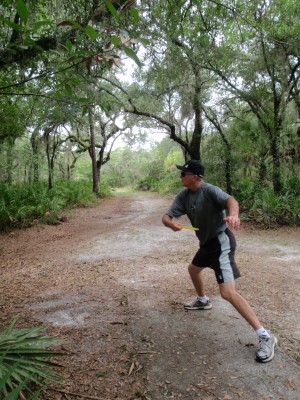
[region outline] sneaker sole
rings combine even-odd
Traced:
[[[194,307],[184,306],[184,309],[188,311],[206,310],[208,310],[212,308],[212,305],[208,306],[205,306],[200,308],[198,307]]]
[[[272,352],[269,358],[265,359],[262,359],[256,356],[256,361],[261,363],[265,363],[270,361],[274,358],[275,348],[277,344],[278,341],[276,337],[274,335],[274,346],[272,350]]]

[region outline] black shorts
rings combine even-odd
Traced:
[[[205,245],[201,245],[198,251],[192,260],[192,264],[198,267],[208,267],[213,269],[218,283],[230,282],[240,277],[240,273],[234,258],[236,246],[236,241],[232,232],[228,228],[225,231],[218,234],[218,236],[208,241]]]

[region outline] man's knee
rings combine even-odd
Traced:
[[[189,264],[188,267],[188,272],[191,274],[194,269],[194,268],[193,264]]]
[[[219,285],[220,294],[222,298],[230,302],[234,301],[234,298],[236,294],[234,282],[227,282]]]
[[[194,264],[189,264],[188,267],[188,271],[191,276],[193,275],[197,275],[200,274],[203,269],[203,268],[195,266]]]

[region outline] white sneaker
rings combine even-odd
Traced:
[[[190,303],[188,303],[184,304],[185,311],[186,310],[207,310],[212,308],[212,305],[209,299],[205,302],[201,302],[200,300],[196,299],[196,300]]]
[[[271,332],[269,337],[263,335],[259,337],[259,348],[256,353],[256,361],[263,363],[269,362],[273,359],[274,355],[275,346],[277,345],[277,339]]]

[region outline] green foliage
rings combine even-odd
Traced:
[[[151,191],[149,190],[155,191],[158,186],[158,184],[159,180],[155,177],[151,176],[148,176],[144,178],[139,180],[135,188],[138,190],[142,190]]]
[[[114,121],[108,134],[113,132],[116,114],[120,109],[139,110],[136,115],[126,115],[129,138],[140,138],[154,126],[167,138],[159,145],[148,150],[128,148],[114,151],[109,161],[101,170],[100,196],[110,195],[109,188],[128,186],[163,192],[175,192],[181,188],[175,165],[183,162],[182,148],[167,136],[169,124],[176,126],[174,137],[185,143],[185,152],[191,155],[191,150],[201,150],[201,158],[206,168],[208,181],[223,188],[233,186],[234,194],[240,202],[244,211],[269,224],[279,220],[281,211],[287,214],[282,220],[297,221],[299,189],[299,115],[299,74],[300,24],[298,0],[275,2],[231,2],[230,8],[221,2],[202,1],[176,2],[155,1],[150,8],[139,13],[131,1],[121,0],[117,2],[44,1],[6,0],[0,4],[0,19],[2,26],[0,68],[1,97],[0,108],[0,180],[11,182],[12,186],[0,186],[0,227],[31,223],[33,219],[42,218],[49,223],[57,223],[60,210],[89,202],[84,188],[60,183],[58,179],[90,180],[92,173],[91,162],[87,150],[90,143],[88,118],[83,116],[92,102],[100,111],[95,114],[94,125],[97,151],[104,142],[103,119]],[[141,67],[132,86],[122,81],[122,75],[114,76],[114,69],[122,53]],[[44,185],[15,185],[21,182],[47,179],[48,173],[56,186],[49,192]],[[139,53],[140,35],[148,37],[151,48]],[[201,129],[193,130],[197,125],[196,110],[201,108]],[[148,119],[144,115],[158,116],[159,120]],[[225,174],[231,167],[231,182]],[[271,196],[270,186],[279,195]],[[146,58],[144,65],[137,57]],[[71,133],[72,141],[66,138]],[[265,217],[259,216],[262,209]]]
[[[24,116],[21,115],[23,111],[20,102],[12,102],[11,99],[1,98],[0,101],[0,118],[1,122],[0,131],[0,144],[5,138],[10,138],[10,141],[13,142],[15,138],[16,138],[24,134]]]
[[[102,181],[99,188],[99,196],[102,198],[106,197],[111,196],[111,188],[103,179]]]
[[[19,184],[11,185],[0,183],[0,229],[15,226],[26,226],[30,225],[36,220],[41,220],[47,223],[57,223],[59,219],[58,213],[65,208],[87,205],[97,201],[96,196],[92,193],[90,184],[86,182],[66,181],[61,181],[56,184],[54,188],[48,190],[46,183]]]
[[[110,162],[103,167],[103,178],[106,183],[113,188],[125,186],[130,186],[134,187],[140,179],[143,179],[147,176],[157,176],[159,168],[161,171],[161,166],[159,161],[154,160],[151,151],[148,152],[143,150],[138,151],[127,147],[123,149],[118,149],[113,152]]]
[[[173,193],[177,193],[182,187],[180,180],[177,173],[176,177],[174,173],[167,173],[158,179],[157,177],[149,176],[143,179],[139,180],[135,188],[136,190],[149,191],[155,191],[164,194]]]
[[[91,190],[91,185],[89,182],[77,181],[61,181],[56,183],[54,188],[49,191],[49,195],[51,200],[51,208],[55,211],[59,211],[63,208],[79,206],[83,206],[91,204],[95,202],[95,196]],[[59,200],[58,205],[54,204]],[[54,208],[57,207],[57,209]]]
[[[295,196],[295,197],[300,196],[300,179],[295,176],[289,176],[284,183],[284,192],[288,193]]]
[[[22,398],[33,400],[39,398],[42,389],[51,381],[60,382],[59,375],[52,370],[57,364],[51,361],[51,357],[61,356],[64,354],[47,349],[51,346],[59,344],[58,340],[40,334],[45,330],[45,327],[14,329],[16,321],[13,321],[6,331],[0,333],[0,398],[4,398],[7,400],[15,400]]]
[[[250,209],[249,216],[251,218],[267,227],[272,227],[279,225],[291,224],[291,223],[299,225],[300,223],[300,203],[299,198],[296,198],[288,194],[282,195],[278,195],[274,194],[272,190],[268,189],[261,190],[260,196],[256,196],[252,208]]]
[[[259,189],[259,185],[252,179],[249,177],[245,177],[243,178],[235,181],[234,187],[233,190],[233,196],[239,201],[241,205],[243,210],[248,210],[252,207],[255,194],[257,194]]]
[[[173,193],[173,194],[178,192],[178,191],[182,189],[181,179],[180,181],[178,172],[174,172],[172,173],[168,173],[160,179],[156,187],[156,190],[160,193],[164,194]]]
[[[113,189],[120,187],[126,186],[130,184],[130,180],[126,175],[121,173],[121,170],[119,173],[119,166],[117,165],[113,162],[111,162],[110,165],[105,166],[101,175],[101,186],[107,186]]]
[[[290,178],[286,183],[286,189],[279,195],[275,194],[271,188],[267,188],[260,185],[249,178],[247,178],[239,182],[239,189],[235,191],[234,195],[239,200],[243,217],[246,220],[257,223],[265,227],[271,228],[277,225],[288,225],[292,224],[296,225],[300,225],[300,181],[295,178]]]
[[[25,224],[43,214],[49,209],[49,201],[47,193],[47,186],[42,184],[37,184],[31,185],[27,184],[23,185],[20,184],[11,186],[0,182],[0,228],[22,222]]]
[[[174,191],[177,186],[175,182],[178,181],[180,186],[180,181],[178,178],[178,171],[175,164],[183,164],[183,159],[182,154],[178,149],[178,145],[174,145],[170,140],[164,139],[161,143],[154,145],[150,150],[142,150],[136,151],[128,147],[115,150],[112,155],[109,165],[105,165],[103,169],[103,181],[113,188],[118,188],[124,186],[130,186],[137,189],[163,192],[169,190]],[[176,178],[172,177],[171,180],[169,173],[176,174]]]

